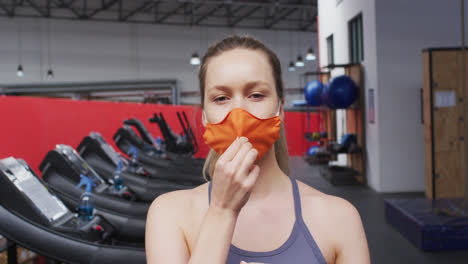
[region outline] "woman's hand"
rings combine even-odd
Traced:
[[[230,146],[219,158],[215,166],[213,178],[211,205],[214,209],[220,209],[232,212],[237,215],[248,200],[252,189],[258,177],[260,169],[258,165],[254,165],[258,152],[256,149],[252,148],[252,144],[244,136],[235,140]]]

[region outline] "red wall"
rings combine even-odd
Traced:
[[[200,149],[195,157],[205,157],[210,149],[203,143],[202,136],[204,130],[201,120],[201,111],[199,107],[146,104],[105,102],[61,99],[0,96],[0,159],[10,156],[24,159],[38,173],[38,166],[49,150],[53,149],[56,144],[66,144],[76,148],[84,137],[92,131],[98,132],[112,145],[117,149],[112,138],[117,129],[122,126],[124,119],[134,117],[139,118],[154,136],[162,136],[158,125],[149,123],[148,118],[152,116],[154,112],[163,112],[165,119],[176,133],[183,132],[176,115],[176,111],[185,111],[197,138]],[[303,155],[308,147],[308,143],[303,136],[307,129],[306,118],[306,113],[292,112],[285,112],[285,126],[290,155]],[[318,125],[318,119],[316,114],[310,114],[312,132]]]

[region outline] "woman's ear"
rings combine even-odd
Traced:
[[[284,123],[284,99],[281,99],[280,112],[280,118]]]
[[[206,115],[204,110],[202,107],[202,123],[205,128],[206,126],[207,120],[206,119]]]

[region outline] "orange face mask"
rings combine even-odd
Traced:
[[[222,155],[237,137],[246,137],[252,145],[258,152],[257,161],[270,149],[274,142],[280,138],[280,127],[281,121],[279,115],[279,108],[275,117],[265,119],[261,119],[253,115],[247,111],[241,108],[236,108],[230,111],[225,118],[221,122],[214,124],[206,124],[206,129],[203,136],[205,143],[218,153]]]

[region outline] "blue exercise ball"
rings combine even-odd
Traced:
[[[306,86],[304,90],[304,94],[307,101],[309,105],[314,106],[320,106],[322,103],[322,91],[324,86],[322,82],[318,80],[314,80],[314,81],[309,82]]]
[[[340,109],[347,108],[353,104],[358,97],[358,87],[352,79],[346,75],[342,75],[331,79],[328,84],[323,91],[322,96],[323,103],[329,107],[333,109]]]
[[[311,146],[307,152],[308,157],[309,156],[313,156],[317,155],[319,150],[320,150],[320,147],[318,146],[312,146],[312,148]]]
[[[328,136],[328,135],[327,131],[324,131],[320,133],[322,139],[323,138],[327,138]]]

